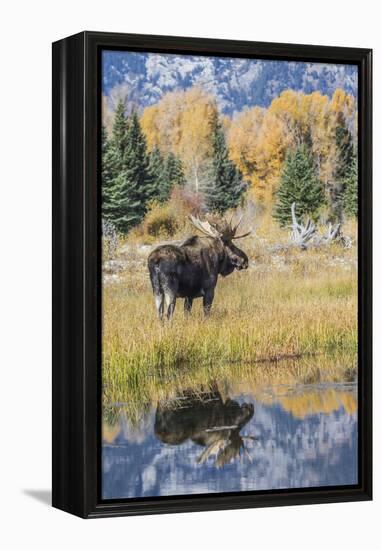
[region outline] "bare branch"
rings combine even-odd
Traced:
[[[342,234],[340,223],[334,224],[330,223],[325,228],[325,232],[322,236],[317,233],[317,229],[313,221],[309,217],[305,224],[298,222],[296,215],[296,205],[294,201],[291,207],[291,214],[292,220],[290,240],[291,242],[287,244],[278,244],[272,247],[272,251],[277,252],[277,251],[286,250],[291,247],[298,246],[304,250],[310,247],[316,247],[328,245],[334,242],[341,244],[345,248],[350,248],[353,244],[351,238]]]
[[[307,244],[312,238],[316,232],[316,227],[312,220],[309,217],[305,225],[297,221],[295,210],[296,208],[296,204],[297,203],[293,202],[291,207],[292,225],[291,240],[297,245],[306,248]]]
[[[340,234],[341,224],[339,223],[333,226],[331,222],[330,222],[327,228],[327,233],[323,236],[322,240],[326,243],[332,242],[338,238]]]

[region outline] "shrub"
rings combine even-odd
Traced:
[[[178,221],[174,210],[170,202],[162,204],[155,202],[153,202],[143,221],[143,233],[153,237],[173,237],[179,227]]]
[[[180,220],[184,221],[188,218],[190,214],[197,215],[201,215],[204,209],[205,209],[202,195],[199,193],[197,193],[188,187],[181,187],[177,186],[173,188],[170,198],[170,202],[174,209],[177,215]]]
[[[103,256],[104,260],[108,260],[113,259],[116,253],[118,247],[119,241],[116,229],[113,223],[107,219],[103,219],[102,222],[103,249]]]

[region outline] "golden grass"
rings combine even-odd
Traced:
[[[103,378],[105,403],[124,401],[137,403],[164,398],[168,393],[210,384],[216,379],[258,384],[258,380],[274,383],[313,382],[323,379],[338,381],[356,370],[357,338],[357,273],[352,261],[354,251],[344,251],[333,246],[323,250],[292,250],[276,255],[269,254],[253,241],[250,255],[253,268],[219,280],[210,319],[204,320],[201,308],[201,300],[196,300],[191,317],[185,318],[182,309],[184,301],[178,300],[173,322],[160,324],[157,319],[147,271],[143,268],[125,272],[118,283],[105,285],[103,296]],[[286,361],[287,367],[279,360],[286,358],[303,357],[298,361]]]

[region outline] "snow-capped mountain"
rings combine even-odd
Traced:
[[[106,96],[124,94],[128,96],[128,101],[141,108],[157,103],[165,93],[178,89],[186,89],[194,85],[200,86],[215,96],[222,112],[230,114],[255,105],[267,107],[285,88],[308,93],[316,90],[331,96],[336,88],[341,88],[357,97],[357,67],[350,65],[324,64],[211,57],[164,54],[150,54],[127,52],[103,51],[103,92]]]

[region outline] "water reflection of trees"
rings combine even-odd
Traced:
[[[219,380],[217,385],[193,387],[189,390],[168,391],[169,395],[148,403],[138,410],[127,403],[118,403],[116,407],[105,407],[102,432],[103,440],[104,495],[110,498],[200,493],[215,491],[259,490],[347,484],[357,483],[357,384],[340,384],[282,385],[259,388],[254,392],[244,392],[245,386],[238,384],[233,388]]]
[[[210,457],[214,466],[220,467],[225,465],[237,458],[245,455],[251,460],[249,453],[245,446],[245,441],[254,438],[240,433],[242,429],[254,415],[254,405],[250,403],[240,403],[229,398],[223,399],[219,391],[215,389],[204,393],[187,391],[168,401],[159,402],[156,411],[154,428],[156,437],[162,442],[169,445],[179,445],[189,440],[205,448],[197,458],[197,463],[204,464]]]
[[[303,388],[302,391],[295,389],[284,395],[277,396],[277,400],[285,411],[291,412],[294,418],[304,418],[307,416],[320,413],[329,414],[343,407],[347,414],[353,414],[357,412],[357,393],[353,391],[353,386],[348,385],[347,389],[338,391],[335,387],[311,388]]]

